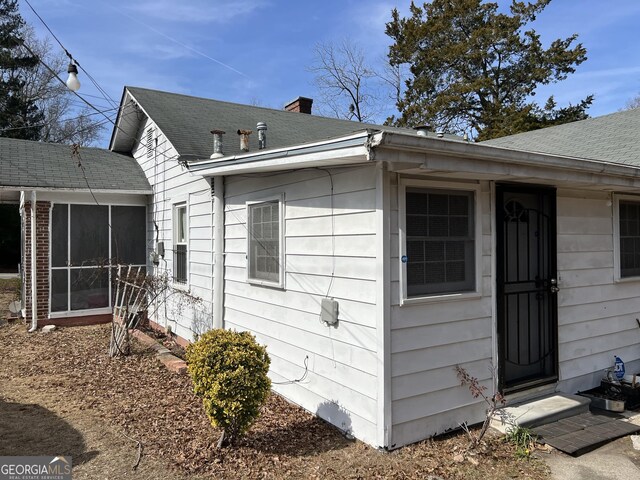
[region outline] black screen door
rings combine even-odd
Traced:
[[[497,260],[497,287],[499,366],[500,387],[506,391],[519,390],[554,381],[557,377],[557,306],[556,227],[555,190],[550,188],[501,185],[496,188]]]

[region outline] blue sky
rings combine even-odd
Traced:
[[[313,50],[317,43],[349,38],[363,48],[370,62],[374,64],[385,55],[389,41],[383,31],[394,5],[402,12],[408,11],[409,1],[366,0],[325,0],[321,2],[278,0],[92,0],[29,0],[69,51],[111,97],[119,101],[124,85],[138,86],[241,103],[252,103],[277,109],[299,95],[318,98],[309,66],[313,63]],[[637,30],[640,23],[640,2],[633,0],[610,2],[591,0],[553,0],[533,25],[545,43],[577,32],[588,53],[588,58],[568,80],[540,88],[538,99],[542,103],[552,93],[560,106],[577,102],[591,93],[596,96],[589,113],[593,117],[617,111],[630,99],[640,93],[640,53]],[[19,7],[23,16],[36,30],[40,37],[46,34],[44,28],[22,0]],[[81,94],[101,96],[88,79],[81,74]],[[98,107],[108,107],[106,100],[88,96]],[[380,121],[394,111],[385,111]],[[107,132],[102,146],[106,146],[109,136]]]

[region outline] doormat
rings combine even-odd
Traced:
[[[615,439],[640,431],[640,426],[625,422],[609,414],[602,414],[589,412],[577,415],[531,429],[539,438],[539,442],[549,444],[555,448],[573,456],[578,456],[593,450]]]

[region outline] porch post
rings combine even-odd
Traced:
[[[37,254],[36,215],[37,206],[36,201],[36,192],[35,190],[31,192],[31,233],[31,299],[32,303],[31,316],[31,328],[27,331],[30,333],[37,331],[37,277]]]

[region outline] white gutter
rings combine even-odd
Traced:
[[[116,194],[139,195],[149,195],[153,194],[153,189],[145,190],[129,190],[107,189],[67,188],[49,187],[31,186],[24,186],[0,186],[0,190],[15,191],[37,187],[39,192],[56,192],[73,193]]]
[[[37,239],[36,230],[36,192],[35,190],[31,192],[31,290],[32,304],[31,327],[27,332],[32,333],[37,330],[37,252],[36,243]]]
[[[186,155],[183,156],[191,173],[203,176],[211,176],[223,174],[229,174],[246,173],[252,171],[284,170],[294,168],[310,168],[319,166],[340,165],[351,163],[361,163],[366,161],[367,150],[366,145],[371,131],[361,131],[354,134],[342,137],[288,147],[257,151],[244,154],[229,156],[216,159],[202,159],[190,158]],[[351,162],[346,160],[352,158]]]
[[[523,151],[506,148],[480,144],[445,140],[437,138],[421,137],[391,132],[381,131],[371,136],[370,148],[385,148],[446,156],[464,159],[482,160],[500,164],[542,167],[613,176],[640,178],[640,168],[635,165],[627,165],[610,162]],[[452,164],[452,171],[460,170],[457,165]]]
[[[214,224],[213,232],[214,236],[213,247],[214,255],[213,278],[213,328],[224,328],[224,222],[224,176],[216,176],[213,178],[214,198],[213,210]]]

